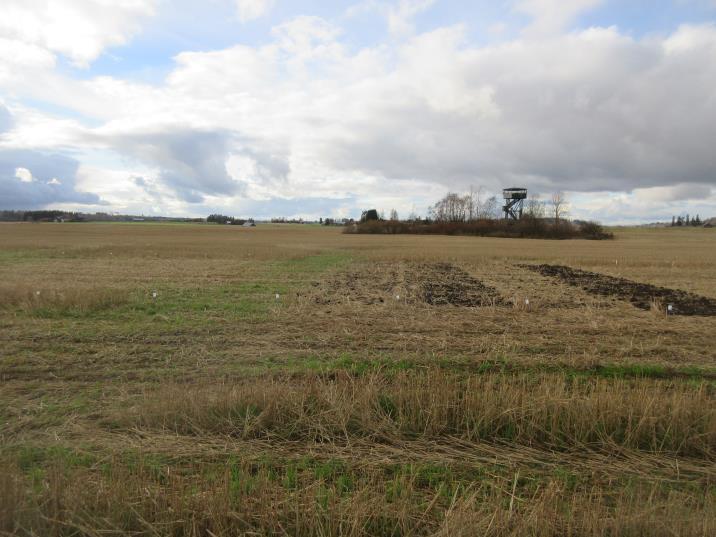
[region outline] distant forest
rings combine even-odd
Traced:
[[[95,213],[88,213],[54,210],[4,210],[0,212],[0,221],[11,222],[98,222],[104,221],[114,222],[151,221],[204,222],[204,218],[192,218],[149,216],[123,215],[112,214],[99,212]]]

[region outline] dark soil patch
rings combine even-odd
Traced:
[[[318,283],[314,299],[318,304],[333,304],[353,301],[368,305],[398,301],[411,304],[426,304],[435,306],[483,307],[504,304],[503,300],[495,289],[484,284],[461,269],[449,263],[390,263],[384,264],[367,265],[337,274],[331,280]]]
[[[329,280],[315,283],[317,293],[313,296],[316,303],[325,305],[343,303],[346,299],[350,301],[368,305],[385,303],[392,295],[392,290],[399,284],[399,275],[395,266],[381,264],[368,267],[362,270],[354,269],[341,272],[337,274]]]
[[[437,263],[418,267],[420,278],[424,278],[421,284],[423,302],[432,305],[451,305],[465,307],[475,307],[492,306],[502,303],[499,293],[493,288],[484,284],[470,275],[465,271],[448,263]]]
[[[519,265],[520,267],[529,269],[546,276],[557,278],[572,286],[579,287],[591,294],[602,296],[612,296],[629,302],[637,308],[649,310],[656,301],[662,308],[673,307],[669,314],[682,315],[716,316],[716,300],[680,290],[671,289],[633,281],[626,279],[575,269],[565,266],[543,264],[545,265]]]

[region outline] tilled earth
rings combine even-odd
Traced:
[[[378,263],[342,272],[329,281],[316,284],[315,301],[320,304],[329,304],[354,301],[369,305],[397,301],[415,304],[421,303],[433,306],[483,307],[506,304],[497,290],[475,278],[464,270],[450,263]]]
[[[519,266],[539,273],[543,275],[559,279],[570,285],[581,288],[591,294],[601,296],[612,296],[629,302],[639,309],[649,310],[656,301],[666,309],[670,304],[671,308],[670,314],[683,315],[716,316],[716,300],[681,290],[661,287],[597,273],[580,270],[565,266],[543,264],[541,265],[519,265]]]
[[[470,275],[466,271],[448,263],[435,263],[417,267],[419,271],[418,276],[421,288],[423,302],[432,305],[452,305],[466,307],[477,307],[497,305],[504,303],[496,290]]]

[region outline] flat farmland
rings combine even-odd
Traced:
[[[345,235],[340,228],[263,224],[255,228],[181,224],[81,224],[0,224],[0,535],[299,535],[304,536],[511,535],[716,535],[716,231],[709,229],[616,229],[614,241],[561,241],[398,235]]]

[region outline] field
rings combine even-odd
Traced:
[[[418,536],[423,535],[716,536],[716,231],[705,229],[617,229],[614,241],[561,241],[402,235],[344,235],[339,228],[269,225],[252,228],[182,224],[0,224],[0,535],[183,535]]]

